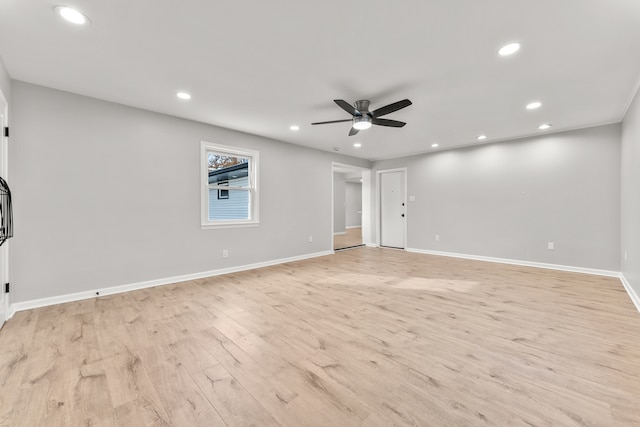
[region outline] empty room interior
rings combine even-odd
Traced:
[[[640,2],[633,0],[553,0],[308,2],[94,1],[4,0],[0,10],[0,426],[640,426]]]

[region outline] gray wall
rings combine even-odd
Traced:
[[[11,99],[11,79],[3,61],[2,57],[0,55],[0,90],[4,95],[8,102],[10,103]]]
[[[14,199],[15,233],[12,243],[14,303],[58,295],[255,263],[331,250],[331,187],[332,161],[369,167],[368,161],[302,147],[20,82],[14,81],[12,89],[12,138],[9,155]],[[201,230],[200,221],[200,140],[257,150],[260,154],[260,227]],[[222,259],[222,249],[229,249],[229,258]],[[308,243],[308,235],[313,235],[313,243]]]
[[[640,296],[640,92],[638,92],[624,119],[622,126],[622,156],[621,179],[621,227],[622,273],[633,288],[636,294]],[[627,257],[626,261],[624,257],[625,250]]]
[[[406,166],[408,170],[408,195],[415,195],[417,201],[408,203],[408,248],[421,249],[615,271],[620,271],[620,124],[609,125],[525,139],[500,142],[481,146],[376,162],[373,167],[377,170]],[[554,242],[556,249],[552,251],[547,249],[547,242]],[[437,233],[441,241],[434,241]]]
[[[333,233],[345,233],[345,211],[346,207],[345,198],[345,177],[343,173],[334,172],[333,185],[333,210],[334,208],[333,217]]]
[[[345,213],[346,217],[345,222],[346,227],[358,227],[362,225],[362,183],[346,182],[345,191],[345,206],[346,204]]]

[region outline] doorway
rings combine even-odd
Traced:
[[[370,178],[371,172],[365,169],[349,165],[333,163],[333,203],[332,238],[334,250],[340,250],[363,246],[367,240],[369,224],[370,208],[369,204]]]
[[[406,169],[393,169],[395,170],[378,171],[379,205],[379,245],[385,247],[405,249],[406,243]]]

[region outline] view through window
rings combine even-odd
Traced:
[[[257,224],[257,188],[256,181],[257,159],[257,152],[251,152],[244,150],[235,150],[230,147],[219,146],[211,144],[204,144],[203,148],[205,156],[206,168],[205,184],[206,190],[203,195],[206,200],[206,218],[204,218],[203,225],[230,225]]]

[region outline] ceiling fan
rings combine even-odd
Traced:
[[[361,100],[357,101],[352,105],[343,100],[334,100],[334,102],[344,110],[353,116],[351,119],[339,120],[311,123],[313,125],[347,122],[352,121],[352,126],[348,136],[356,135],[359,130],[367,129],[372,125],[377,125],[391,127],[402,127],[407,123],[394,120],[379,118],[413,104],[408,98],[377,109],[373,111],[369,111],[370,100]]]

